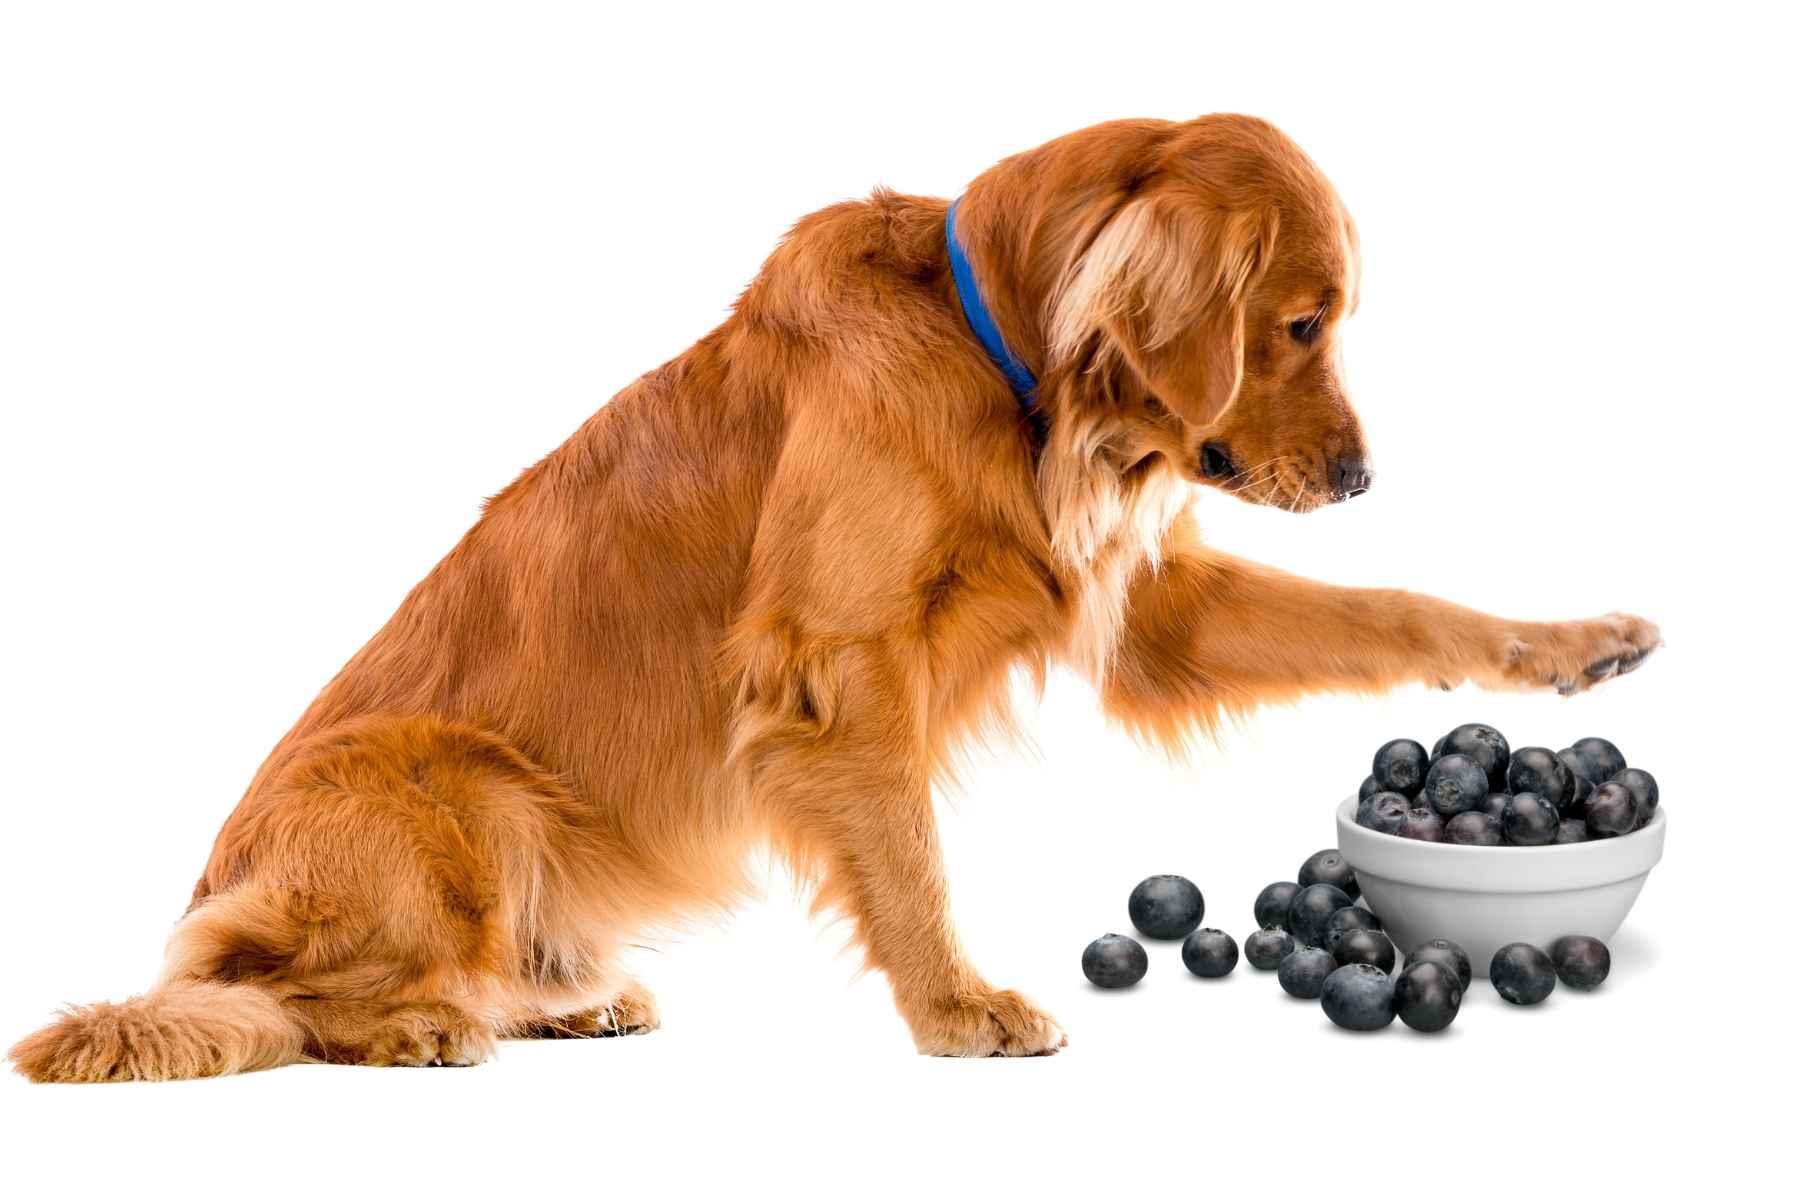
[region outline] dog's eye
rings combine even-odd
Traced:
[[[1318,338],[1322,325],[1322,313],[1316,313],[1306,317],[1290,322],[1288,328],[1289,335],[1301,345],[1310,345]]]

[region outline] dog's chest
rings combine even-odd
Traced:
[[[1136,480],[1094,489],[1081,502],[1060,514],[1075,526],[1067,531],[1058,528],[1059,558],[1072,583],[1073,601],[1065,654],[1068,661],[1098,686],[1102,681],[1128,612],[1131,586],[1142,571],[1158,569],[1164,537],[1192,496],[1192,486],[1171,471],[1158,471]]]

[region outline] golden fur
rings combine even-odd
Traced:
[[[479,1062],[498,1036],[591,1035],[653,1028],[655,1006],[615,961],[624,940],[677,914],[731,902],[749,849],[771,843],[851,922],[870,963],[885,973],[921,1052],[956,1055],[1042,1055],[1065,1043],[1061,1029],[1026,999],[988,984],[961,952],[948,917],[930,793],[960,740],[1005,728],[1008,677],[1068,661],[1093,680],[1109,713],[1143,733],[1177,744],[1228,714],[1321,688],[1375,690],[1413,681],[1574,690],[1632,667],[1659,643],[1655,627],[1632,616],[1553,624],[1509,622],[1401,591],[1330,588],[1208,550],[1186,506],[1196,482],[1301,512],[1365,487],[1361,431],[1337,378],[1336,337],[1359,291],[1356,232],[1330,184],[1283,134],[1251,117],[1215,116],[1184,123],[1127,120],[1084,130],[998,164],[969,186],[958,229],[1003,335],[1041,381],[1039,415],[1027,418],[963,321],[946,258],[945,201],[883,192],[806,216],[780,245],[722,327],[628,388],[488,504],[481,519],[317,698],[264,764],[220,834],[152,992],[129,1002],[75,1009],[12,1048],[17,1069],[38,1080],[170,1079],[314,1060],[382,1064]]]

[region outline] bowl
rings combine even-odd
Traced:
[[[1337,810],[1338,848],[1355,873],[1363,895],[1402,955],[1423,941],[1439,937],[1454,940],[1468,952],[1476,974],[1485,977],[1493,955],[1501,946],[1522,940],[1546,950],[1563,934],[1585,934],[1608,942],[1618,930],[1663,851],[1668,818],[1660,807],[1642,829],[1627,835],[1578,843],[1532,847],[1486,847],[1424,842],[1370,830],[1354,823],[1359,798],[1351,795]]]

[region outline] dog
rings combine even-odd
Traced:
[[[34,1080],[180,1079],[312,1061],[382,1065],[475,1064],[503,1037],[600,1036],[653,1030],[656,1004],[618,965],[623,944],[675,916],[728,905],[744,891],[747,854],[773,846],[850,925],[924,1054],[964,1056],[1048,1055],[1066,1044],[1062,1028],[1024,996],[990,985],[961,951],[949,917],[930,789],[960,743],[1008,730],[1009,680],[1067,663],[1088,677],[1112,719],[1174,746],[1260,704],[1332,688],[1368,692],[1408,683],[1579,691],[1634,669],[1662,641],[1654,624],[1626,614],[1558,623],[1513,622],[1400,590],[1329,587],[1223,554],[1203,544],[1189,504],[1201,486],[1301,513],[1363,493],[1373,480],[1362,432],[1339,377],[1339,338],[1360,294],[1358,231],[1330,183],[1287,136],[1250,116],[1106,122],[999,162],[952,204],[884,190],[807,215],[780,244],[720,328],[627,388],[486,505],[480,519],[313,702],[259,770],[217,840],[152,991],[126,1002],[72,1009],[10,1050],[16,1068]]]

